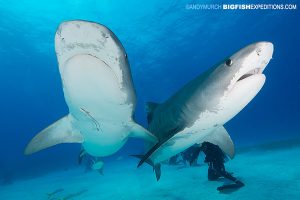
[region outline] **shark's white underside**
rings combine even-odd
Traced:
[[[193,144],[197,143],[201,143],[205,141],[213,143],[222,147],[223,150],[229,157],[234,158],[234,146],[232,142],[229,135],[223,126],[223,125],[237,114],[238,114],[238,110],[243,108],[255,97],[262,87],[265,81],[265,76],[261,74],[259,75],[255,75],[246,79],[240,81],[232,90],[229,95],[223,97],[219,104],[214,112],[207,111],[203,112],[199,115],[197,119],[192,126],[186,128],[179,132],[170,139],[150,157],[155,163],[161,162],[167,159],[176,154],[181,152],[189,147]],[[222,140],[224,136],[230,139],[230,140]],[[244,95],[244,90],[249,91]],[[219,134],[219,140],[215,140]],[[234,109],[232,106],[233,102],[235,105]],[[239,109],[235,109],[238,107]]]
[[[55,36],[55,46],[63,88],[65,99],[69,109],[69,115],[51,126],[51,129],[46,128],[31,140],[25,150],[25,154],[30,154],[53,145],[63,143],[82,143],[85,152],[94,156],[107,156],[112,154],[119,150],[130,137],[139,137],[151,141],[156,141],[156,137],[139,125],[133,121],[133,114],[135,109],[136,99],[130,71],[126,53],[120,42],[114,34],[104,26],[96,23],[84,21],[69,21],[63,23],[59,26]],[[67,128],[59,130],[58,126]]]

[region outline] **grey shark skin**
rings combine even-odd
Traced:
[[[133,116],[136,103],[136,98],[130,71],[127,55],[122,45],[113,32],[104,26],[96,23],[77,20],[64,22],[58,27],[55,36],[55,48],[59,66],[59,71],[61,76],[65,100],[69,109],[69,114],[42,131],[32,139],[25,149],[25,154],[30,154],[54,145],[62,143],[81,143],[85,152],[93,156],[99,157],[111,155],[121,148],[129,137],[139,137],[153,142],[157,138],[133,121]]]
[[[148,130],[159,138],[159,142],[155,144],[152,143],[152,147],[144,156],[141,160],[138,166],[145,162],[151,162],[154,166],[176,154],[197,143],[201,143],[205,141],[211,142],[220,146],[223,151],[232,159],[234,156],[234,146],[231,139],[223,125],[241,111],[255,96],[260,90],[265,82],[265,75],[262,73],[272,57],[273,51],[273,44],[269,42],[258,42],[245,47],[223,61],[188,83],[176,93],[162,104],[158,104],[152,103],[148,104]]]

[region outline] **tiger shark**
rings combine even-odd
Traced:
[[[102,25],[92,22],[76,20],[72,21],[63,22],[58,28],[55,35],[55,48],[59,66],[65,100],[69,109],[69,113],[65,116],[39,133],[30,141],[25,150],[24,153],[28,155],[54,145],[64,143],[81,143],[84,151],[89,154],[96,157],[101,157],[111,155],[120,149],[130,137],[137,137],[152,142],[157,141],[155,136],[134,121],[133,117],[136,104],[136,97],[128,61],[127,55],[121,43],[112,31]],[[95,163],[95,167],[104,165],[100,163]]]
[[[269,42],[258,42],[245,47],[228,57],[218,64],[192,80],[162,104],[148,103],[148,130],[156,136],[159,141],[151,144],[152,148],[144,155],[136,155],[141,158],[138,167],[145,162],[153,166],[155,171],[157,180],[159,180],[161,171],[161,167],[160,163],[177,154],[197,143],[210,142],[219,146],[230,158],[234,158],[234,145],[228,133],[223,125],[236,115],[256,96],[263,86],[266,78],[263,72],[272,57],[273,51],[273,44]]]

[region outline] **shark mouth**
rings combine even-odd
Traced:
[[[237,82],[245,79],[253,75],[260,74],[262,74],[262,69],[260,68],[257,68],[253,69],[249,71],[240,77],[237,81]]]

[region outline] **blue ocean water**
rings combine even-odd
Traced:
[[[299,10],[191,10],[186,8],[186,4],[197,3],[201,1],[173,1],[165,2],[156,0],[144,2],[132,1],[91,1],[75,0],[57,1],[13,0],[11,1],[0,1],[0,60],[1,96],[0,100],[1,110],[0,155],[0,180],[20,179],[43,174],[56,169],[68,168],[76,165],[78,153],[80,149],[80,145],[60,145],[28,157],[23,156],[24,147],[35,134],[68,112],[63,95],[54,46],[54,36],[57,26],[63,21],[77,19],[94,21],[108,26],[120,39],[127,52],[137,93],[138,101],[135,117],[140,124],[146,126],[146,116],[144,106],[147,101],[162,102],[193,78],[237,50],[251,43],[259,41],[271,41],[275,49],[272,59],[265,72],[267,81],[262,90],[249,105],[225,126],[237,146],[243,146],[281,140],[299,138],[300,130],[300,100],[299,57],[300,37]],[[118,155],[125,155],[143,148],[142,141],[130,140]],[[251,1],[240,1],[246,3]]]

